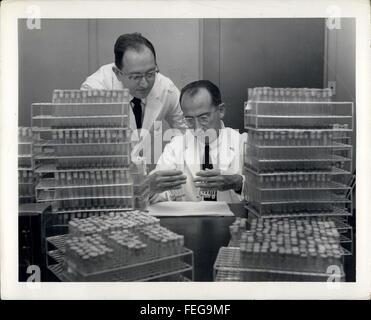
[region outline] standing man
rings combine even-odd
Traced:
[[[157,65],[155,49],[150,41],[138,33],[121,35],[117,40],[114,47],[115,62],[110,64],[104,65],[86,79],[81,86],[81,90],[118,90],[126,88],[130,90],[130,97],[133,113],[131,119],[131,129],[143,129],[151,131],[156,120],[161,120],[165,119],[172,128],[183,130],[187,128],[179,103],[179,91],[172,81],[160,73]]]

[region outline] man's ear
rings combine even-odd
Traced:
[[[219,108],[220,118],[220,119],[224,118],[225,112],[225,105],[226,104],[222,103],[217,107]]]
[[[113,71],[118,79],[119,79],[120,73],[119,69],[114,65],[112,67],[112,71]]]

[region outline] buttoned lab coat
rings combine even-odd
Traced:
[[[184,195],[181,201],[201,201],[204,199],[199,194],[199,188],[196,188],[193,182],[193,178],[197,177],[196,173],[202,169],[201,164],[204,157],[204,144],[201,142],[197,142],[195,138],[188,129],[185,135],[174,137],[171,142],[167,144],[153,172],[160,170],[168,170],[173,169],[182,170],[187,177],[186,184],[181,187]],[[245,185],[242,173],[243,167],[243,160],[244,144],[247,140],[247,133],[241,134],[236,130],[229,128],[221,128],[218,139],[210,143],[210,156],[214,169],[219,168],[223,174],[237,174],[242,175],[243,179],[243,189]],[[217,201],[225,201],[229,203],[240,202],[243,198],[243,190],[240,195],[233,190],[217,191]],[[162,201],[171,201],[175,199],[175,194],[171,191],[166,191],[151,197],[150,202],[154,203]]]
[[[154,123],[157,119],[159,121],[166,120],[171,128],[179,129],[184,131],[187,127],[179,102],[179,98],[180,94],[178,89],[170,79],[159,73],[157,73],[153,88],[152,89],[146,98],[146,102],[144,112],[144,116],[142,124],[142,129],[147,129],[138,133],[134,114],[132,110],[130,110],[130,126],[133,131],[133,140],[139,141],[139,138],[143,139],[147,131],[148,132],[159,130],[159,126],[154,127]],[[120,90],[124,89],[122,82],[118,80],[113,70],[114,63],[101,66],[96,72],[89,76],[81,86],[81,90],[91,90],[95,89],[100,90]]]

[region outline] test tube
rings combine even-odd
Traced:
[[[71,143],[70,136],[70,131],[69,130],[65,130],[65,142],[67,143]]]
[[[78,130],[77,135],[77,142],[79,143],[83,143],[83,132],[82,130]]]
[[[66,184],[65,176],[65,172],[61,172],[59,176],[60,178],[60,182],[62,186],[65,186]]]
[[[85,103],[89,102],[87,100],[87,95],[88,95],[87,91],[83,90],[82,90],[80,94],[81,103],[85,104]]]
[[[99,134],[99,130],[94,130],[94,142],[96,143],[100,143]]]
[[[89,143],[90,142],[89,139],[89,132],[86,130],[84,130],[83,133],[83,141],[81,142],[85,143]]]

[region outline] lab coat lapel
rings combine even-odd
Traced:
[[[147,130],[149,131],[152,129],[154,122],[157,118],[162,108],[162,104],[160,98],[158,94],[161,91],[159,87],[159,81],[157,76],[153,87],[146,99],[146,104],[145,108],[143,121],[142,128]]]
[[[218,151],[217,149],[218,154],[216,155],[218,160],[218,166],[222,173],[223,172],[227,172],[229,169],[231,164],[235,157],[236,150],[236,146],[233,133],[230,129],[221,129],[218,144]],[[238,149],[238,144],[237,147]]]
[[[184,160],[185,163],[188,169],[192,176],[192,177],[196,177],[196,173],[201,170],[200,169],[200,157],[198,149],[199,149],[195,138],[191,133],[187,132],[185,135],[186,139],[185,143]]]
[[[152,98],[148,96],[148,97],[145,108],[143,123],[142,128],[151,131],[152,128],[154,123],[157,118],[158,114],[160,113],[162,104],[158,98]]]
[[[135,116],[133,112],[133,109],[130,107],[129,115],[130,119],[130,127],[132,130],[132,140],[135,141],[139,141],[139,136],[136,123]]]

